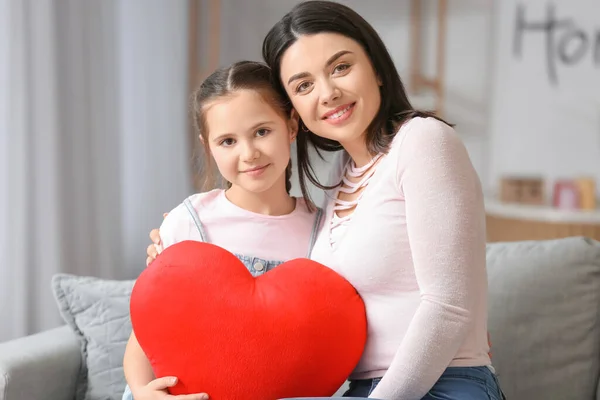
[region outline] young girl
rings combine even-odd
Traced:
[[[205,149],[207,162],[212,157],[221,175],[228,183],[228,190],[215,190],[193,195],[168,214],[160,229],[163,248],[184,240],[195,240],[213,243],[237,255],[254,276],[260,276],[284,261],[308,256],[314,242],[321,214],[319,209],[312,213],[304,199],[289,196],[291,184],[290,146],[297,134],[297,121],[290,117],[291,110],[273,88],[269,67],[255,62],[238,62],[227,68],[216,71],[204,81],[195,94],[193,109],[196,126]],[[176,377],[154,377],[149,362],[132,332],[124,357],[124,372],[129,386],[122,398],[140,400],[166,398],[166,389],[176,383]],[[209,398],[205,393],[175,397],[188,400]]]

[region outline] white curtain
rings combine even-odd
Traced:
[[[144,266],[148,230],[160,224],[163,212],[175,206],[191,191],[188,158],[186,124],[187,113],[186,2],[94,0],[0,0],[0,260],[0,341],[54,327],[61,323],[50,288],[51,275],[62,272],[116,279],[133,278]]]

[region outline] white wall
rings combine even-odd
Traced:
[[[447,97],[445,106],[447,117],[450,122],[456,123],[456,129],[463,139],[473,163],[485,188],[487,184],[489,126],[492,46],[493,40],[492,20],[493,0],[450,0],[447,7],[449,12],[446,48],[446,83]]]
[[[448,119],[457,124],[456,128],[463,138],[474,164],[483,180],[486,176],[487,158],[487,127],[489,107],[489,58],[491,39],[491,22],[492,0],[450,0],[448,12],[446,74],[448,97],[446,106]],[[243,59],[261,60],[261,50],[262,40],[272,25],[295,5],[298,0],[254,0],[250,2],[241,2],[234,0],[222,0],[221,51],[220,64],[224,65]],[[408,85],[410,46],[410,5],[409,1],[387,0],[367,1],[355,0],[339,1],[353,8],[375,27],[389,50],[404,81]],[[435,9],[431,0],[422,0],[430,12],[427,20],[429,37],[435,34],[434,29]],[[325,176],[326,166],[320,162],[319,171]],[[433,57],[426,60],[430,71],[434,62]]]
[[[490,145],[490,169],[488,178],[495,186],[499,178],[506,174],[526,174],[542,176],[548,179],[550,186],[553,179],[581,175],[593,176],[600,184],[600,3],[596,0],[572,0],[565,2],[538,0],[522,1],[504,0],[498,2],[495,14],[496,40],[494,91]],[[554,3],[556,20],[570,21],[572,28],[564,26],[555,30],[552,36],[540,31],[527,31],[522,36],[522,52],[519,56],[515,51],[517,8],[521,4],[525,4],[525,20],[531,23],[542,23],[547,21],[548,6]],[[588,44],[579,61],[568,66],[558,58],[559,51],[563,51],[561,43],[573,28],[588,37]],[[576,39],[569,41],[565,49],[569,57],[578,51],[580,44]],[[556,82],[549,76],[548,59],[556,69]],[[546,45],[549,37],[553,37],[554,45],[548,52]]]

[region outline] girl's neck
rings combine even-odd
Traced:
[[[285,180],[280,184],[279,182],[269,189],[259,193],[247,191],[239,186],[235,185],[224,192],[229,201],[241,208],[254,213],[272,216],[278,216],[290,214],[296,209],[296,200],[288,194],[285,188]]]

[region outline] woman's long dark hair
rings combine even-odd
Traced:
[[[436,117],[432,114],[415,110],[410,103],[403,84],[387,49],[377,32],[364,18],[347,6],[331,1],[316,0],[303,2],[297,5],[278,22],[268,33],[263,42],[262,52],[264,60],[271,69],[274,77],[276,89],[287,97],[281,78],[281,60],[284,53],[301,35],[312,35],[320,33],[338,33],[354,40],[362,46],[372,63],[375,71],[382,83],[380,87],[381,105],[377,114],[369,126],[366,137],[367,148],[372,155],[387,151],[399,127],[405,122],[415,117]],[[299,129],[297,140],[297,151],[299,179],[303,195],[310,200],[306,184],[306,178],[316,186],[326,190],[340,185],[326,186],[320,183],[316,177],[309,158],[309,144],[314,146],[321,158],[320,150],[329,151],[337,151],[343,149],[339,142],[321,137],[310,131]]]

